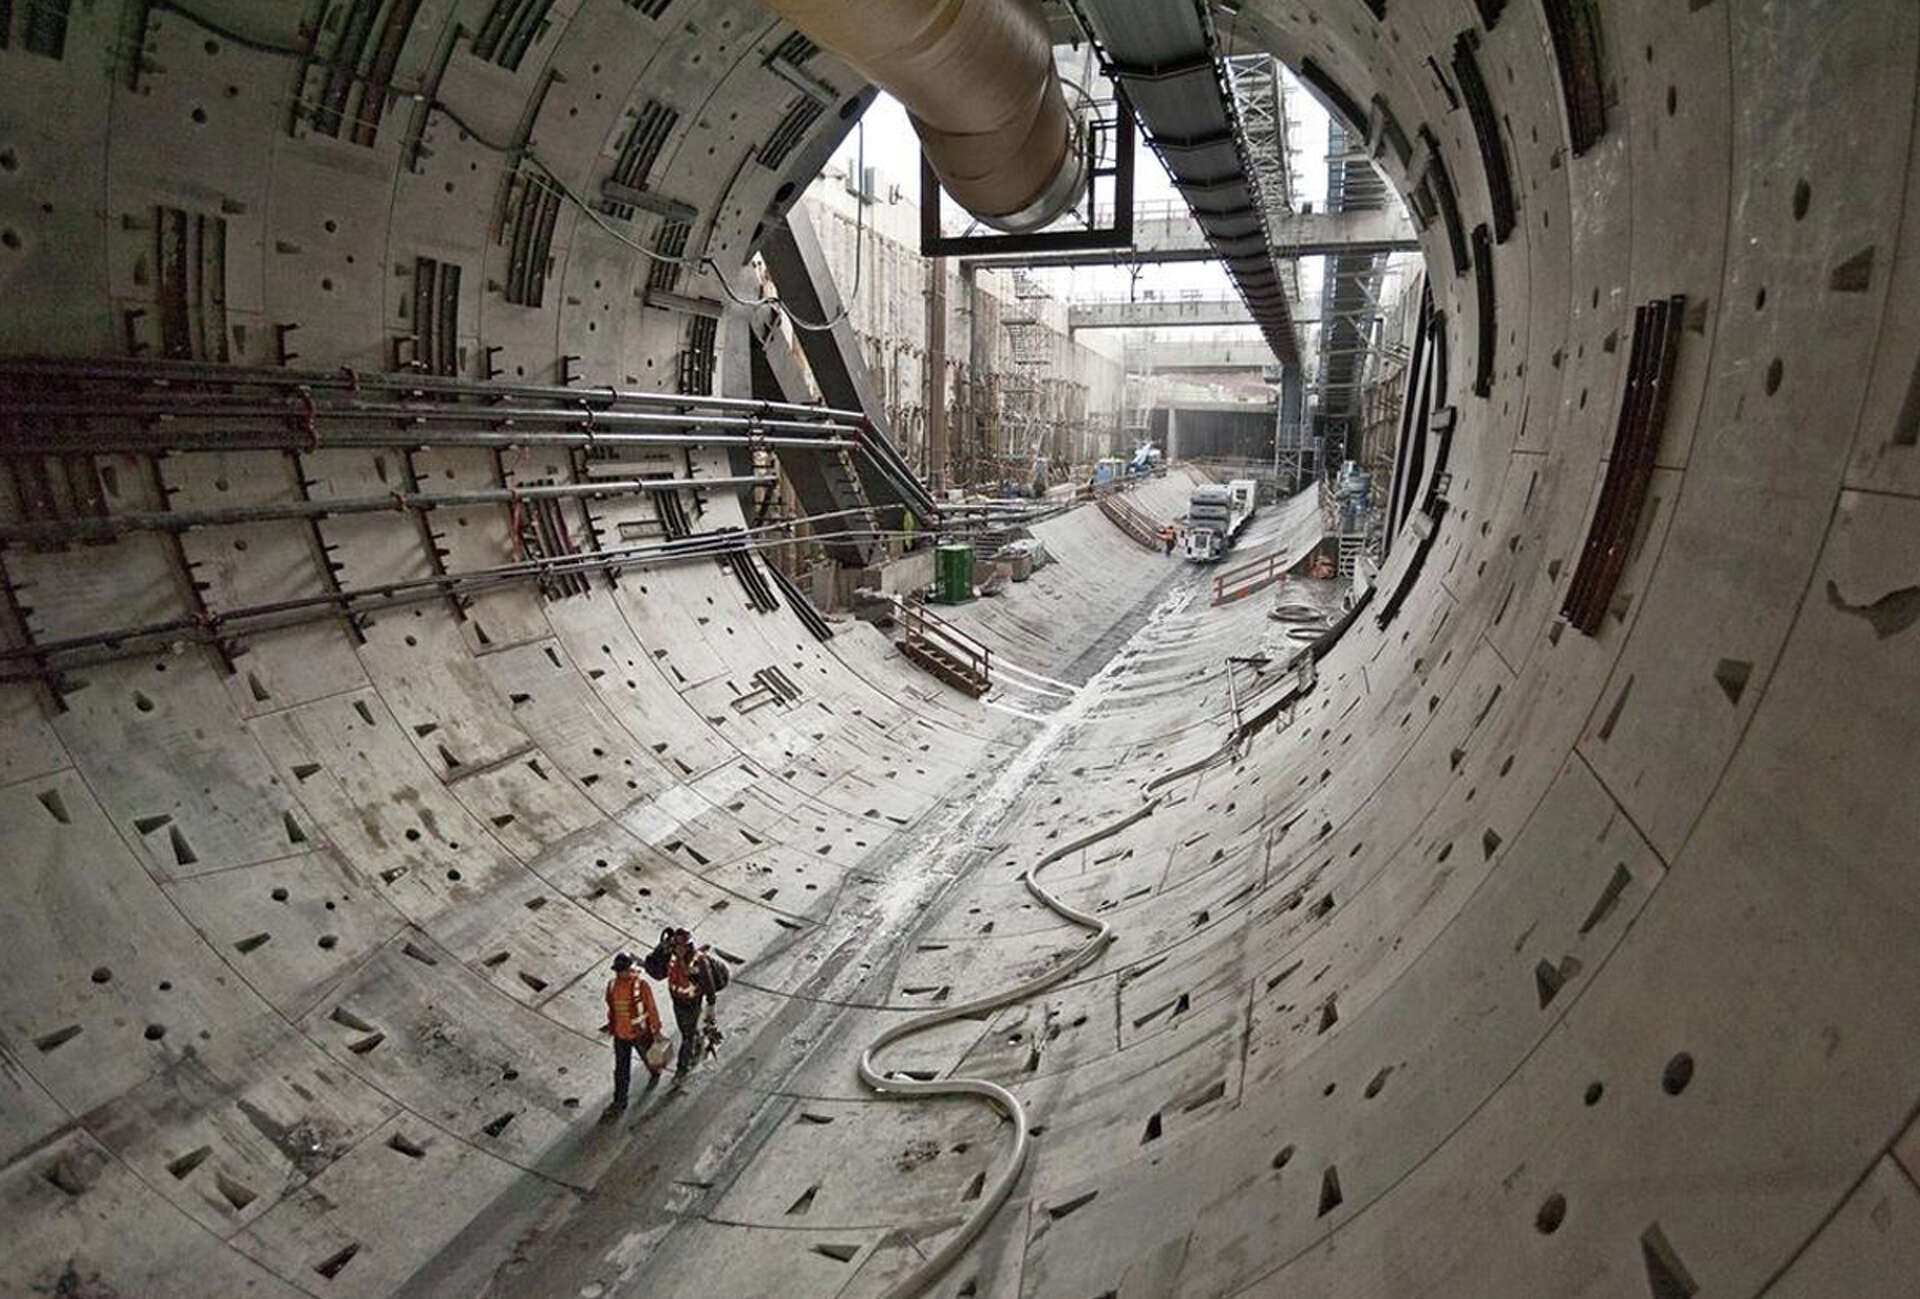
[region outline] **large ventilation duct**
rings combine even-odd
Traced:
[[[1065,213],[1085,187],[1087,162],[1080,129],[1053,64],[1049,33],[1028,0],[768,0],[768,7],[900,100],[911,114],[927,156],[948,192],[979,219],[1002,231],[1018,233],[1040,229]]]

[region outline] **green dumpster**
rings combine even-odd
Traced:
[[[946,604],[958,604],[971,600],[973,593],[973,548],[966,544],[942,544],[936,549],[935,601]]]

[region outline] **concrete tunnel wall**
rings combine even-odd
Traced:
[[[1369,114],[1382,100],[1410,143],[1381,162],[1404,190],[1440,155],[1468,230],[1491,220],[1487,177],[1452,61],[1470,29],[1517,185],[1517,228],[1494,246],[1489,395],[1476,398],[1483,299],[1437,219],[1422,233],[1450,340],[1451,506],[1409,600],[1386,628],[1365,616],[1322,664],[1316,690],[1235,762],[1184,777],[1168,805],[1062,867],[1076,897],[1113,913],[1122,943],[1073,986],[974,1032],[900,1049],[918,1067],[982,1070],[1018,1085],[1042,1128],[1030,1177],[939,1295],[1897,1295],[1920,1273],[1917,812],[1920,279],[1914,157],[1920,11],[1899,2],[1603,2],[1606,132],[1576,156],[1541,5],[1286,5],[1253,0],[1224,25],[1238,44],[1313,63]],[[7,686],[0,755],[6,944],[0,955],[0,1282],[11,1292],[303,1294],[492,1293],[875,1293],[954,1223],[1002,1139],[982,1110],[874,1103],[851,1078],[851,1052],[896,1010],[848,1010],[802,1051],[795,1002],[895,900],[944,812],[1028,747],[1018,720],[942,693],[868,636],[815,645],[787,613],[753,614],[726,573],[694,565],[551,603],[528,591],[375,619],[362,645],[330,623],[257,639],[232,677],[196,650],[89,667],[56,715],[29,686]],[[119,5],[73,12],[62,58],[0,50],[0,258],[7,353],[120,354],[123,312],[153,299],[142,257],[156,206],[226,221],[226,357],[268,363],[274,324],[297,320],[302,365],[385,365],[416,255],[465,263],[462,340],[533,379],[575,354],[577,372],[666,388],[687,319],[637,305],[648,270],[564,204],[543,308],[501,303],[492,207],[510,182],[496,157],[436,114],[414,169],[397,108],[371,146],[289,133],[287,64],[152,7],[137,87]],[[614,165],[621,113],[653,96],[682,103],[656,185],[720,218],[708,251],[735,258],[787,175],[750,160],[793,101],[763,60],[781,34],[746,3],[560,4],[516,71],[456,49],[436,93],[489,139],[530,120],[540,157],[584,194]],[[1075,941],[1017,903],[1007,869],[1137,809],[1140,784],[1210,753],[1225,733],[1219,663],[1268,634],[1257,601],[1210,613],[1198,601],[1148,624],[996,827],[997,854],[934,901],[919,940],[859,949],[890,1008],[988,991]],[[722,1139],[743,1098],[713,1083],[685,1108],[719,1153],[652,1170],[582,1132],[605,1087],[597,992],[607,954],[688,913],[742,965],[735,1038],[798,1063],[757,1086],[766,1140]],[[1611,610],[1593,638],[1557,623],[1605,471],[1638,303],[1686,294],[1675,391],[1639,534]],[[152,537],[5,560],[43,637],[180,605]],[[318,580],[288,524],[190,536],[214,599],[267,599]],[[163,462],[174,500],[275,499],[291,489],[276,466],[196,453]],[[370,518],[329,534],[349,576],[424,571],[408,521]],[[512,1208],[530,1184],[572,1208],[579,1254],[543,1254]],[[488,4],[431,4],[401,68],[424,75],[456,22],[478,31]],[[303,5],[203,5],[266,44],[294,42]],[[751,674],[777,665],[806,690],[791,708],[732,709]],[[498,554],[506,520],[479,508],[449,515],[445,544]],[[380,478],[370,456],[335,453],[317,476],[360,490]],[[452,454],[426,466],[452,484],[484,472]],[[1084,510],[1064,521],[1083,550],[1107,523]],[[711,494],[701,526],[737,521],[737,505]],[[1115,569],[1154,561],[1112,532]],[[1381,585],[1395,589],[1415,548],[1400,545]],[[124,473],[122,509],[154,490]]]

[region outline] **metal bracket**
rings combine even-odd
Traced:
[[[931,163],[922,155],[920,192],[922,256],[930,257],[980,257],[1006,254],[1131,248],[1134,241],[1134,195],[1136,126],[1132,107],[1123,94],[1116,92],[1111,117],[1090,124],[1085,147],[1096,156],[1089,161],[1085,201],[1091,218],[1098,180],[1111,175],[1114,183],[1113,222],[1108,227],[1011,235],[1005,234],[946,236],[942,232],[942,190]],[[1114,166],[1098,167],[1095,136],[1103,129],[1113,130]]]

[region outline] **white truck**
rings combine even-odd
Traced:
[[[1226,554],[1257,509],[1258,487],[1256,480],[1238,478],[1225,485],[1207,485],[1195,487],[1190,497],[1187,529],[1183,543],[1185,557],[1190,561],[1200,563],[1216,562]]]

